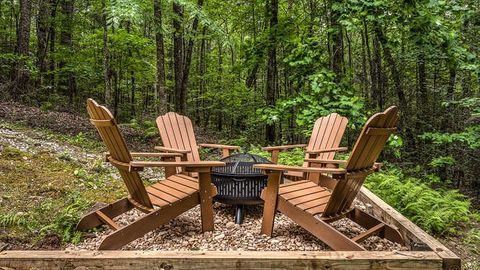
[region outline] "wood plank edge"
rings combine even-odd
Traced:
[[[443,269],[447,269],[452,270],[461,269],[461,259],[454,253],[432,236],[427,233],[377,196],[372,192],[363,186],[360,191],[357,197],[362,202],[370,204],[374,209],[376,207],[377,213],[380,209],[381,215],[375,214],[373,215],[390,225],[397,227],[400,230],[401,234],[410,238],[418,240],[425,244],[443,260]]]

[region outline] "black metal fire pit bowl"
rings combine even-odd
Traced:
[[[217,188],[218,193],[213,200],[223,203],[237,206],[235,218],[235,222],[240,225],[243,221],[244,211],[244,205],[251,205],[262,204],[263,200],[259,197],[262,190],[267,184],[267,175],[261,170],[253,168],[253,164],[273,164],[269,160],[260,156],[247,153],[242,153],[229,156],[220,160],[227,164],[223,167],[215,167],[211,173],[212,182]]]

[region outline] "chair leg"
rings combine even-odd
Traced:
[[[280,182],[281,172],[273,171],[268,174],[268,179],[267,186],[262,192],[262,196],[261,196],[264,201],[263,218],[262,222],[261,233],[271,237],[273,232],[275,213],[277,209],[277,205],[279,182]]]
[[[194,194],[172,204],[163,207],[151,213],[146,215],[130,224],[119,229],[107,236],[102,242],[99,247],[99,250],[113,250],[118,249],[151,231],[168,222],[182,213],[192,208],[198,204],[198,195]]]
[[[201,211],[202,229],[203,232],[210,231],[214,231],[213,208],[213,190],[211,187],[211,176],[209,172],[199,172],[199,183],[200,207]]]
[[[280,197],[278,200],[278,210],[283,213],[291,219],[296,223],[311,233],[334,250],[343,251],[364,251],[365,249],[355,242],[350,239],[346,236],[338,231],[327,223],[314,217],[314,216],[308,213],[297,208]]]
[[[91,212],[82,217],[76,227],[76,230],[87,230],[101,225],[105,223],[98,217],[96,211],[100,211],[109,218],[113,218],[122,214],[128,211],[133,208],[133,205],[129,202],[128,198],[123,198],[113,203],[99,209]]]

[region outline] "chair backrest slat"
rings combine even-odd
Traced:
[[[192,123],[188,117],[180,115],[174,112],[169,112],[164,115],[160,116],[156,119],[157,124],[163,144],[166,147],[179,149],[184,150],[190,150],[191,152],[187,154],[187,161],[200,161],[200,155],[199,157],[198,147],[195,136]]]
[[[102,140],[105,144],[112,158],[121,162],[128,163],[133,160],[131,156],[125,141],[110,111],[105,107],[100,105],[92,99],[87,99],[87,110],[92,122],[95,126]],[[130,172],[119,168],[120,174],[130,194],[131,198],[140,204],[148,208],[153,208],[151,201],[138,173],[139,172]]]
[[[310,139],[306,149],[309,151],[319,150],[339,147],[347,125],[348,119],[336,113],[333,113],[327,116],[319,118],[315,123]],[[322,159],[334,159],[335,152],[329,152],[325,153],[318,154],[315,158]],[[310,154],[306,154],[305,158],[310,158]],[[304,163],[304,166],[308,166],[308,163]]]
[[[350,207],[364,182],[366,177],[372,172],[374,164],[385,145],[391,133],[395,132],[398,119],[398,111],[397,107],[393,106],[383,112],[373,115],[367,122],[361,132],[353,148],[345,167],[347,171],[346,178],[338,181],[333,190],[329,201],[326,206],[323,216],[332,216],[341,213]]]

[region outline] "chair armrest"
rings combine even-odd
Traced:
[[[154,149],[157,150],[164,152],[170,152],[175,153],[186,154],[191,152],[191,150],[187,150],[174,148],[170,148],[162,146],[155,146]]]
[[[202,169],[206,168],[226,166],[224,162],[216,161],[205,161],[193,162],[185,161],[175,162],[153,161],[131,161],[129,164],[129,171],[140,171],[147,167],[153,168],[154,167],[181,167],[188,168],[192,171],[203,171]]]
[[[328,168],[308,167],[288,166],[284,165],[270,164],[256,164],[252,167],[259,169],[269,171],[295,171],[311,173],[323,173],[342,174],[346,173],[346,170],[342,168]]]
[[[197,145],[200,147],[211,148],[225,149],[236,150],[240,149],[240,147],[238,146],[227,145],[215,144],[210,144],[202,143]]]
[[[337,148],[322,149],[318,150],[309,150],[305,151],[306,153],[311,154],[316,154],[332,152],[343,152],[348,150],[348,148],[346,147],[339,147]]]
[[[313,163],[326,164],[336,164],[343,165],[347,163],[347,161],[345,160],[337,160],[319,159],[305,159],[305,162]]]
[[[183,155],[184,154],[178,153],[154,153],[136,152],[130,152],[130,155],[133,157],[182,157]]]
[[[275,146],[263,147],[262,150],[271,152],[272,151],[276,150],[281,151],[289,149],[298,148],[304,148],[308,145],[304,144],[297,144],[293,145],[289,145]]]

